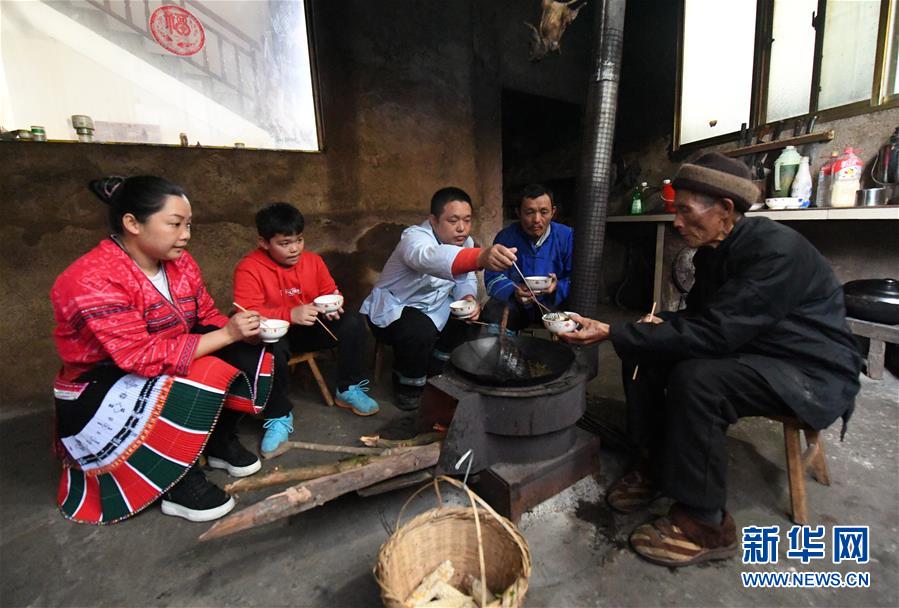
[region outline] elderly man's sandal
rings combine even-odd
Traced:
[[[737,553],[736,527],[732,516],[726,512],[720,525],[710,524],[690,518],[679,505],[675,504],[667,516],[637,527],[630,537],[630,543],[635,552],[646,560],[656,564],[671,567],[678,567],[692,565],[708,561],[730,558]]]

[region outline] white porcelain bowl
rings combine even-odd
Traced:
[[[552,312],[544,314],[542,318],[545,327],[552,333],[558,334],[563,333],[568,333],[576,330],[578,325],[576,321],[570,317],[571,313],[566,311],[565,313]]]
[[[290,323],[286,321],[277,319],[266,319],[260,327],[260,334],[264,343],[272,343],[276,342],[287,333]]]
[[[776,198],[766,198],[765,203],[768,208],[774,210],[797,209],[802,208],[802,200],[798,197],[778,197]]]
[[[451,314],[455,317],[460,318],[467,318],[473,314],[477,305],[475,301],[462,299],[464,300],[453,301],[450,305]]]
[[[345,298],[339,294],[329,294],[320,296],[314,299],[313,302],[320,310],[322,312],[326,314],[338,311],[342,306]]]
[[[533,292],[539,292],[549,288],[552,283],[552,278],[548,276],[527,276],[525,279],[527,285]]]

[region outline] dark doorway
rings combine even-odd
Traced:
[[[582,110],[580,105],[546,97],[510,90],[502,90],[502,130],[503,166],[504,220],[514,220],[518,194],[525,185],[532,183],[540,183],[552,190],[558,209],[556,220],[569,225],[574,218],[575,186],[579,160]]]

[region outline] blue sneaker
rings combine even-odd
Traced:
[[[286,444],[289,434],[293,432],[293,417],[291,412],[287,415],[282,417],[264,420],[263,428],[266,429],[261,442],[261,455],[265,458],[271,458],[284,452],[287,448]]]
[[[362,416],[369,416],[375,414],[379,411],[379,406],[377,402],[365,394],[369,390],[368,385],[370,381],[366,379],[356,384],[348,386],[347,390],[342,392],[337,391],[335,397],[335,404],[340,407],[350,409],[356,414]]]

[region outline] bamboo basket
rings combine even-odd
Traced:
[[[531,569],[531,557],[527,543],[512,522],[497,513],[481,498],[457,480],[442,475],[418,490],[412,495],[400,511],[396,530],[380,549],[377,563],[373,572],[380,589],[383,603],[389,608],[404,608],[406,599],[425,577],[432,572],[445,560],[450,560],[456,570],[449,584],[459,587],[462,580],[469,574],[486,581],[489,589],[499,597],[486,606],[500,608],[523,606]],[[428,487],[434,487],[439,506],[420,514],[400,527],[403,514],[410,501]],[[443,506],[439,485],[440,481],[464,490],[471,502],[471,507]]]

